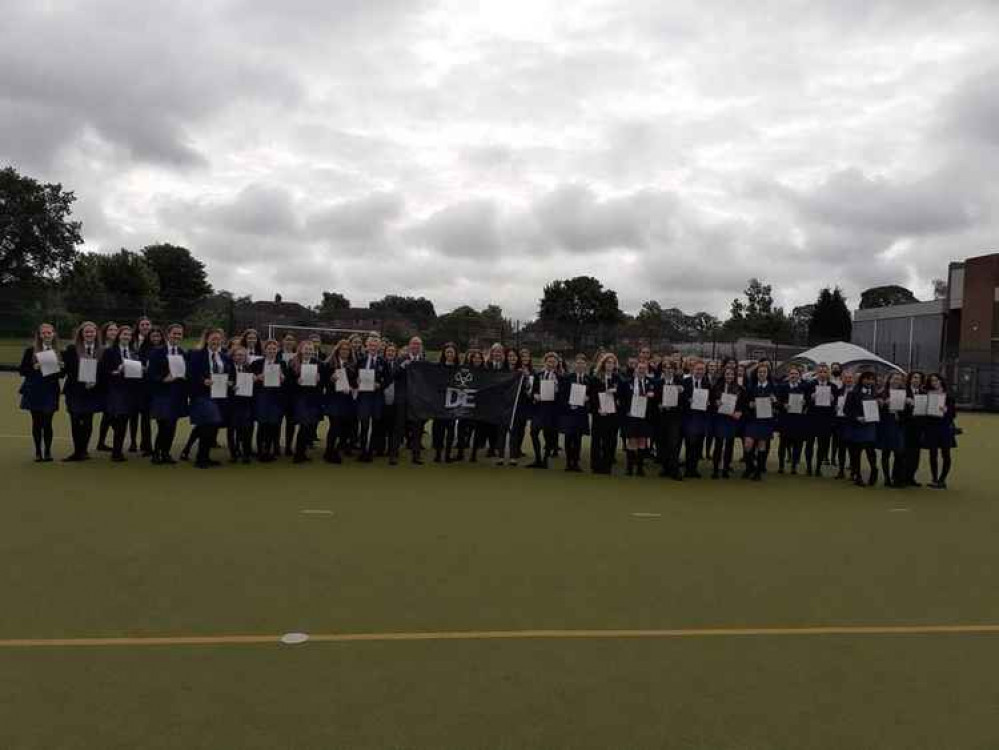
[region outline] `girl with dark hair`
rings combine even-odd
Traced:
[[[255,378],[250,366],[247,350],[240,344],[231,350],[227,368],[229,394],[226,403],[225,419],[227,428],[227,444],[230,455],[230,462],[234,463],[241,460],[244,465],[251,462],[254,426],[254,408]]]
[[[149,357],[147,376],[150,384],[151,397],[150,404],[150,418],[157,422],[157,431],[153,452],[152,463],[159,465],[170,465],[175,463],[171,455],[178,420],[187,415],[187,400],[189,389],[186,352],[181,348],[185,329],[179,324],[172,324],[167,327],[165,346],[152,351]]]
[[[351,430],[354,423],[355,412],[355,395],[357,391],[357,377],[351,340],[343,339],[335,345],[325,363],[323,380],[326,390],[323,400],[323,407],[329,422],[326,445],[323,458],[326,462],[338,464],[342,462],[341,452],[349,448],[352,437]]]
[[[477,462],[477,454],[479,449],[484,442],[485,434],[480,429],[480,424],[474,420],[460,420],[457,426],[457,441],[458,445],[457,460],[463,461],[466,448],[470,449],[470,462]],[[482,369],[485,363],[484,356],[479,348],[469,348],[464,357],[463,365],[470,369]]]
[[[806,405],[809,394],[809,389],[802,379],[800,367],[792,364],[788,370],[787,380],[777,388],[780,411],[779,423],[780,435],[778,454],[778,473],[784,473],[785,461],[790,458],[791,474],[796,476],[808,427],[808,422],[806,414]],[[812,457],[809,451],[806,461],[808,475],[812,475]]]
[[[919,371],[911,371],[908,376],[906,383],[908,406],[903,427],[904,456],[903,460],[902,483],[906,486],[920,487],[920,483],[917,479],[924,439],[924,430],[926,426],[927,418],[925,407],[928,399],[924,390],[924,374]]]
[[[683,427],[683,379],[677,371],[672,358],[666,358],[661,365],[661,376],[657,384],[656,402],[659,410],[658,421],[659,438],[658,443],[660,470],[659,475],[681,481],[683,476],[679,460],[682,445]]]
[[[813,473],[811,459],[814,455],[814,475],[822,477],[822,464],[828,460],[835,415],[836,399],[840,392],[839,388],[831,381],[829,367],[824,363],[820,363],[816,366],[815,375],[807,396],[807,420],[808,424],[805,451],[809,474]]]
[[[118,324],[113,321],[108,321],[101,326],[99,342],[103,351],[116,346],[118,332],[119,328]],[[110,430],[111,424],[111,419],[106,410],[102,414],[98,430],[98,434],[97,451],[110,452],[111,448],[107,443],[107,436]],[[102,392],[106,387],[106,383],[101,384]]]
[[[451,418],[444,419],[440,418],[434,420],[431,429],[435,463],[441,463],[442,459],[447,463],[451,463],[454,459],[451,452],[455,442],[455,426],[456,420]],[[441,367],[449,370],[449,377],[459,366],[458,350],[455,344],[447,341],[442,348],[439,363]]]
[[[701,479],[698,467],[699,462],[703,456],[705,436],[709,433],[710,420],[709,413],[711,386],[706,374],[706,367],[703,361],[697,360],[692,367],[691,376],[684,381],[682,402],[684,411],[683,426],[685,453],[685,478]]]
[[[653,428],[650,416],[649,401],[655,397],[655,381],[648,373],[648,361],[641,358],[636,364],[633,377],[622,382],[620,386],[620,398],[622,405],[622,433],[625,439],[626,459],[626,475],[645,476],[644,461],[650,447]]]
[[[99,369],[103,380],[107,384],[105,410],[111,420],[112,437],[112,461],[122,462],[126,460],[123,451],[129,420],[138,410],[143,392],[144,367],[141,360],[132,347],[132,328],[128,326],[121,326],[118,331],[116,345],[105,349],[102,355]]]
[[[605,353],[598,358],[590,384],[589,400],[593,416],[590,461],[591,471],[596,474],[611,474],[617,446],[618,418],[618,392],[620,380],[617,370],[617,359],[613,353]]]
[[[932,481],[930,486],[935,489],[946,489],[948,476],[952,465],[951,451],[956,445],[954,421],[955,417],[955,404],[942,377],[935,372],[926,377],[927,415],[924,430],[924,444],[928,450]]]
[[[744,447],[746,466],[743,476],[759,482],[766,469],[766,463],[769,446],[776,424],[774,411],[777,401],[775,387],[770,378],[770,369],[768,361],[762,359],[748,377],[749,381],[746,387],[746,399],[748,418],[745,428]]]
[[[361,453],[358,461],[369,463],[373,460],[371,439],[373,435],[374,423],[381,418],[384,405],[383,391],[389,376],[385,363],[379,352],[381,342],[378,334],[370,334],[365,343],[365,349],[355,364],[357,379],[357,390],[355,404],[357,418],[359,427],[358,438]]]
[[[849,448],[851,456],[851,472],[854,483],[858,486],[865,486],[862,476],[861,465],[861,452],[866,456],[870,471],[867,486],[876,485],[878,478],[878,471],[875,447],[877,427],[880,416],[875,384],[875,374],[870,371],[864,371],[859,377],[859,381],[853,389],[847,393],[844,412],[849,424]]]
[[[722,374],[712,392],[712,432],[714,437],[713,464],[712,479],[729,479],[735,444],[738,434],[740,421],[745,410],[745,391],[736,381],[736,371],[733,365],[724,366]]]
[[[294,454],[294,443],[296,430],[292,397],[292,392],[294,388],[294,383],[288,375],[292,363],[297,356],[298,348],[298,342],[295,336],[289,333],[282,338],[279,360],[283,365],[286,377],[283,385],[281,395],[284,402],[284,433],[285,455],[289,457]],[[275,445],[275,454],[280,456],[280,443]]]
[[[535,378],[532,391],[532,397],[535,407],[534,415],[532,419],[530,433],[535,459],[527,468],[547,469],[552,449],[557,440],[559,384],[556,369],[558,356],[553,352],[548,352],[544,358],[544,368]],[[546,447],[542,449],[540,437],[544,433]]]
[[[195,441],[198,445],[195,466],[202,469],[218,466],[219,462],[211,459],[210,451],[215,444],[218,430],[223,423],[223,412],[228,391],[216,383],[227,384],[228,359],[222,350],[223,331],[210,327],[203,332],[200,348],[190,354],[188,364],[190,403],[190,420],[193,427],[191,437],[181,457],[186,457]]]
[[[575,356],[573,372],[562,377],[559,388],[561,413],[559,419],[560,430],[565,436],[566,472],[581,472],[580,460],[583,436],[589,434],[589,407],[587,395],[590,387],[590,379],[588,373],[588,364],[585,355],[580,353]]]
[[[263,348],[258,331],[252,327],[244,330],[240,338],[240,344],[247,350],[247,362],[251,365],[263,356]]]
[[[152,393],[149,380],[144,377],[136,390],[136,410],[129,419],[129,453],[140,451],[143,457],[152,456],[152,442],[150,409]],[[148,317],[141,317],[137,322],[133,337],[133,348],[142,364],[147,370],[151,353],[157,348],[163,345],[163,332],[154,326]]]
[[[36,462],[52,462],[51,449],[53,438],[52,418],[59,406],[60,387],[59,382],[65,373],[63,360],[59,353],[56,330],[51,323],[41,323],[36,330],[33,345],[25,348],[18,372],[23,379],[20,389],[21,398],[20,408],[31,413],[33,438]]]
[[[66,379],[64,389],[67,411],[69,412],[74,450],[64,461],[74,462],[88,459],[89,442],[93,432],[93,414],[103,411],[103,398],[98,376],[98,366],[102,352],[98,340],[99,332],[95,323],[87,321],[77,327],[74,337],[74,343],[66,348],[63,357]]]
[[[508,463],[512,466],[517,466],[519,461],[524,457],[523,444],[527,429],[527,425],[533,412],[532,394],[534,375],[530,353],[526,348],[522,348],[518,351],[511,347],[506,353],[506,360],[512,369],[518,369],[522,375],[521,389],[517,402],[517,407],[512,420],[512,427],[509,438],[509,450]]]
[[[263,463],[273,462],[280,454],[280,426],[285,410],[285,400],[283,396],[283,386],[286,379],[286,368],[279,358],[279,343],[271,338],[263,346],[263,355],[250,365],[250,370],[254,375],[255,382],[254,415],[257,425],[258,460]]]
[[[880,407],[880,420],[877,425],[877,445],[881,452],[881,468],[885,487],[904,487],[904,426],[905,412],[908,407],[904,375],[899,371],[893,371],[886,380],[879,399]]]
[[[395,371],[397,356],[397,347],[392,342],[385,342],[382,354],[385,371],[385,385],[381,393],[382,401],[382,411],[380,417],[375,420],[373,427],[372,452],[375,457],[382,457],[386,455],[388,450],[388,438],[396,417],[395,386]]]

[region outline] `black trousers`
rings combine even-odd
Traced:
[[[616,417],[595,415],[593,419],[591,441],[591,453],[590,457],[591,469],[594,473],[610,473],[617,448],[618,423]]]
[[[713,447],[713,467],[716,472],[721,468],[726,472],[730,470],[733,458],[735,438],[729,438],[723,439],[715,437]]]
[[[918,422],[914,423],[912,419],[905,423],[904,432],[904,481],[909,484],[914,483],[920,466],[921,458],[921,435],[922,427]]]
[[[952,462],[950,447],[942,447],[938,448],[929,448],[929,459],[932,477],[934,482],[945,483],[950,471]],[[942,457],[942,467],[939,463],[938,452]]]
[[[520,413],[514,416],[513,425],[509,435],[510,445],[510,458],[519,459],[523,457],[523,443],[527,427],[527,418]]]
[[[83,456],[87,454],[93,431],[93,423],[94,417],[93,413],[70,413],[71,432],[74,448],[73,455],[78,456]]]
[[[198,446],[197,451],[196,463],[203,466],[209,462],[211,448],[216,444],[218,429],[218,425],[202,425],[195,428],[195,434]]]
[[[128,425],[131,414],[111,416],[112,442],[112,455],[116,457],[122,456]]]
[[[177,424],[177,420],[173,419],[157,419],[157,431],[154,450],[154,455],[161,458],[166,458],[170,456],[174,439],[176,434]]]
[[[137,443],[137,435],[138,437],[138,446],[140,451],[147,453],[152,451],[151,419],[149,409],[147,408],[130,415],[129,422],[130,446],[135,447]]]
[[[580,468],[582,441],[583,437],[582,433],[574,433],[572,434],[566,433],[564,439],[565,443],[566,463],[567,468]]]
[[[659,431],[659,453],[658,457],[663,470],[673,477],[679,473],[679,461],[682,439],[682,421],[679,415],[668,414],[664,413],[660,416]]]
[[[439,453],[443,451],[449,456],[456,440],[456,420],[452,419],[434,419],[432,426],[432,439],[433,449]]]
[[[705,435],[687,435],[684,440],[685,444],[685,467],[688,474],[696,473],[698,464],[702,457],[705,439]]]
[[[269,459],[280,452],[280,423],[275,424],[259,423],[257,427],[258,457],[262,458]]]

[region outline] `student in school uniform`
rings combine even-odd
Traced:
[[[829,366],[830,375],[829,380],[838,392],[838,395],[842,395],[845,401],[846,390],[844,388],[844,372],[841,364],[837,362],[832,362]],[[839,448],[839,431],[834,429],[831,437],[829,455],[824,458],[834,466],[837,464],[840,451]]]
[[[250,366],[263,356],[263,346],[258,331],[253,328],[246,328],[243,332],[240,338],[240,343],[247,352],[247,362]]]
[[[25,348],[18,372],[22,378],[20,408],[30,412],[32,420],[32,436],[34,444],[36,462],[52,462],[51,447],[53,439],[53,417],[59,406],[60,380],[65,374],[63,359],[59,351],[56,330],[52,324],[43,323],[36,328],[33,345]],[[43,361],[53,362],[54,371],[43,375]]]
[[[909,404],[903,426],[903,436],[904,450],[902,480],[905,486],[920,487],[921,483],[917,479],[921,456],[921,451],[924,445],[924,435],[927,419],[924,413],[916,413],[915,405],[917,396],[925,396],[925,375],[920,371],[911,371],[908,375],[906,385]]]
[[[431,431],[432,435],[432,444],[434,452],[434,462],[439,463],[443,462],[452,463],[455,459],[452,453],[456,437],[456,420],[452,418],[436,418],[433,422]],[[458,350],[455,344],[447,341],[442,348],[439,363],[440,367],[448,371],[449,380],[454,371],[458,368],[459,364]]]
[[[394,379],[397,356],[397,348],[394,344],[383,339],[381,353],[384,364],[384,387],[381,393],[382,409],[379,417],[373,421],[371,442],[372,448],[372,455],[376,458],[387,456],[389,434],[395,419],[395,390]]]
[[[141,360],[132,347],[132,327],[127,325],[119,327],[116,345],[103,351],[99,368],[101,377],[106,384],[105,411],[111,419],[112,439],[112,461],[122,462],[126,460],[123,452],[129,420],[138,411],[144,390],[143,379],[145,375]],[[126,365],[126,361],[137,362],[139,377],[128,377],[132,365]]]
[[[63,461],[72,462],[87,460],[90,440],[92,436],[94,414],[104,411],[103,398],[97,373],[97,367],[102,353],[99,341],[99,331],[95,323],[87,321],[78,326],[74,335],[74,343],[66,347],[63,357],[65,375],[64,394],[68,413],[70,417],[71,431],[74,449]],[[83,369],[89,363],[86,374]]]
[[[880,419],[876,427],[877,446],[881,453],[881,470],[885,487],[904,488],[904,430],[905,412],[908,406],[905,376],[899,371],[894,371],[888,375],[879,397],[880,411]],[[901,398],[896,397],[893,404],[893,394],[900,394]]]
[[[598,358],[590,383],[589,401],[592,414],[592,430],[590,454],[591,471],[596,474],[611,474],[617,447],[617,439],[619,420],[619,396],[620,378],[617,371],[617,359],[613,353],[606,352]]]
[[[379,353],[381,342],[378,334],[372,334],[367,337],[364,350],[356,363],[357,378],[356,415],[359,426],[358,438],[360,451],[359,462],[371,463],[373,459],[373,450],[372,443],[374,423],[381,418],[384,405],[384,397],[383,392],[388,380],[388,373],[384,360]],[[373,375],[373,391],[361,390],[363,371],[371,371]]]
[[[558,390],[560,407],[559,428],[564,437],[566,461],[565,471],[570,472],[583,472],[580,463],[583,436],[590,434],[589,419],[589,400],[590,378],[588,372],[588,363],[584,354],[580,353],[575,355],[572,373],[562,376]],[[573,391],[580,395],[573,400]]]
[[[325,396],[329,374],[329,368],[317,355],[314,342],[309,338],[299,342],[298,351],[287,366],[286,377],[289,384],[289,400],[290,416],[297,428],[294,442],[293,463],[299,464],[310,461],[308,450],[313,441],[313,437],[326,409]],[[335,440],[335,436],[328,435],[328,440]],[[308,373],[315,373],[313,377]]]
[[[744,453],[747,462],[743,477],[757,481],[761,480],[766,467],[766,460],[776,423],[776,389],[770,377],[770,368],[768,360],[758,362],[754,371],[748,375],[749,382],[746,388],[746,402],[747,406],[744,445]],[[757,408],[765,402],[756,399],[769,401],[772,414],[769,418]]]
[[[398,464],[399,447],[404,443],[411,449],[412,463],[420,466],[423,462],[421,456],[423,423],[409,417],[407,404],[408,400],[406,374],[408,367],[413,363],[424,359],[423,343],[420,337],[414,336],[409,340],[405,352],[399,357],[394,376],[396,408],[396,421],[393,427],[390,442],[389,465]]]
[[[690,377],[685,379],[683,385],[683,425],[685,460],[685,478],[701,479],[698,465],[703,455],[705,436],[709,433],[710,421],[709,407],[711,384],[706,374],[706,367],[703,361],[698,360],[693,363]],[[695,391],[703,391],[703,395],[696,395]]]
[[[746,407],[744,389],[736,382],[736,371],[734,365],[727,365],[712,390],[711,401],[711,429],[714,439],[712,456],[713,466],[712,479],[729,479],[730,475],[735,443],[738,438],[739,426]],[[731,411],[727,410],[730,403]]]
[[[858,486],[865,486],[861,472],[861,453],[867,458],[870,471],[866,486],[874,486],[878,479],[878,470],[876,453],[877,423],[865,417],[864,401],[877,404],[876,381],[874,372],[865,371],[860,374],[857,384],[847,394],[844,410],[845,415],[849,423],[849,450],[851,454],[852,481]]]
[[[104,323],[101,327],[99,340],[103,351],[116,346],[119,325],[113,321],[109,321]],[[110,431],[111,425],[111,419],[106,410],[102,414],[98,429],[98,433],[97,450],[103,452],[111,452],[111,446],[107,444],[107,437]],[[102,390],[106,390],[106,384],[102,383]]]
[[[356,397],[358,390],[358,378],[351,343],[345,338],[335,345],[325,363],[324,372],[325,394],[323,400],[323,408],[329,422],[324,460],[328,463],[338,464],[342,462],[341,452],[350,448],[352,437],[350,433],[356,416]]]
[[[249,365],[249,369],[254,375],[254,417],[257,427],[258,462],[270,463],[280,456],[280,427],[285,411],[285,403],[283,386],[286,379],[286,368],[279,356],[280,345],[274,338],[263,343],[262,356]],[[268,368],[276,368],[277,384],[268,383],[267,373],[272,371]]]
[[[284,435],[285,455],[291,457],[294,453],[296,426],[294,420],[294,410],[292,401],[294,384],[290,378],[286,377],[282,389],[282,397],[284,401]],[[298,342],[295,336],[287,333],[282,339],[281,350],[279,357],[280,361],[284,366],[284,371],[286,376],[298,352]],[[276,444],[275,454],[280,455],[280,444]]]
[[[487,445],[487,458],[494,458],[503,451],[504,446],[501,442],[504,430],[497,425],[489,423],[481,423],[480,428],[483,444]],[[498,342],[492,344],[484,368],[489,371],[500,372],[507,370],[504,346]]]
[[[830,462],[830,446],[833,433],[836,408],[836,400],[841,390],[831,381],[829,366],[825,363],[820,363],[816,366],[815,375],[807,396],[807,430],[805,451],[808,474],[821,477],[823,463]],[[811,464],[814,457],[814,472]]]
[[[142,457],[152,456],[152,443],[150,409],[151,393],[148,380],[144,377],[136,389],[136,410],[129,419],[129,453],[141,452]],[[150,318],[143,316],[138,319],[133,331],[132,348],[143,365],[147,369],[149,357],[154,348],[163,344],[162,332],[155,328]]]
[[[951,450],[957,446],[955,424],[956,406],[943,378],[938,373],[930,373],[926,379],[926,393],[928,397],[928,409],[923,434],[924,445],[928,451],[932,482],[929,486],[935,489],[947,489],[947,481],[952,465]]]
[[[557,437],[552,435],[558,428],[558,375],[556,371],[557,357],[554,352],[548,352],[544,358],[544,369],[540,371],[535,379],[532,394],[535,410],[531,425],[530,434],[535,460],[527,468],[547,469],[551,450],[550,446],[555,444]],[[544,433],[546,447],[543,452],[541,445],[541,434]],[[550,388],[542,385],[544,383],[551,383]]]
[[[621,404],[621,430],[625,440],[626,460],[626,475],[645,476],[644,461],[650,447],[653,430],[650,414],[649,401],[655,398],[655,380],[648,374],[648,362],[641,358],[636,364],[632,377],[624,379],[619,386],[619,397]]]
[[[497,454],[496,466],[503,466],[507,464],[515,466],[518,459],[517,449],[514,445],[514,431],[516,427],[516,423],[521,406],[521,401],[524,397],[523,393],[519,393],[517,397],[511,414],[510,421],[502,425],[495,425]],[[508,346],[503,352],[504,371],[521,374],[522,370],[519,355],[516,349]]]
[[[801,378],[801,369],[793,364],[788,368],[787,379],[777,387],[780,439],[778,451],[778,473],[784,474],[785,462],[789,459],[792,475],[797,475],[808,430],[807,402],[810,392],[809,385]],[[808,476],[812,476],[812,456],[807,454],[806,459]]]
[[[244,464],[251,463],[253,450],[254,416],[254,394],[256,390],[255,378],[249,362],[249,352],[240,344],[231,350],[226,366],[226,373],[228,377],[228,397],[226,401],[225,418],[227,429],[227,444],[229,451],[231,464],[240,461]],[[249,392],[244,388],[240,389],[240,382],[249,383]]]
[[[463,461],[466,448],[470,451],[469,461],[473,463],[477,462],[478,450],[484,442],[484,425],[476,420],[465,419],[458,422],[457,427],[457,461]],[[479,348],[470,348],[465,354],[462,365],[472,370],[482,370],[485,364],[484,356]]]
[[[185,329],[179,324],[170,324],[166,331],[166,345],[151,352],[149,356],[147,376],[151,393],[150,406],[150,417],[158,423],[152,459],[152,463],[158,465],[171,465],[176,463],[171,455],[178,421],[188,415],[187,401],[189,392],[186,351],[181,347]]]
[[[518,351],[512,348],[506,354],[508,365],[514,361],[513,352],[516,352],[516,365],[511,365],[522,373],[521,389],[517,398],[517,406],[512,421],[512,427],[509,440],[510,446],[510,454],[508,463],[512,466],[517,466],[520,460],[525,456],[523,448],[528,424],[534,412],[532,393],[535,374],[530,352],[527,348],[522,348]]]
[[[665,359],[661,364],[661,374],[657,384],[656,401],[658,412],[658,457],[660,465],[659,477],[668,477],[681,482],[683,475],[680,464],[680,456],[683,434],[683,379],[674,368],[673,359]],[[671,398],[669,406],[665,402],[666,389],[673,389],[676,394],[675,406]]]
[[[838,468],[835,479],[844,479],[850,456],[849,444],[852,433],[852,425],[845,413],[845,405],[849,392],[857,385],[853,371],[841,371],[840,385],[836,390],[836,395],[833,425],[833,432],[835,439],[835,448],[832,461]],[[852,466],[850,472],[851,478],[853,473]]]
[[[192,437],[198,446],[195,467],[203,469],[218,466],[219,462],[211,458],[210,450],[215,446],[218,429],[222,426],[227,391],[224,398],[218,390],[213,398],[213,376],[227,376],[228,359],[222,350],[223,331],[209,327],[202,335],[200,348],[189,354],[188,371],[190,406],[190,420],[193,427]]]

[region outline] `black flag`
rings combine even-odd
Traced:
[[[518,372],[500,371],[462,367],[449,368],[426,362],[414,362],[407,367],[407,401],[409,418],[414,420],[441,419],[470,419],[498,425],[509,424],[520,389],[522,374]]]

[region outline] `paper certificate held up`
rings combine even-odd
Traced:
[[[737,395],[732,393],[722,393],[720,399],[718,410],[719,413],[723,415],[733,415],[737,405]]]
[[[634,395],[632,397],[629,415],[630,417],[638,419],[644,419],[646,415],[648,398],[646,396]]]
[[[697,411],[706,411],[707,409],[709,392],[707,389],[700,388],[696,388],[692,390],[691,403],[691,409]]]
[[[384,401],[385,405],[390,406],[395,404],[395,383],[390,383],[384,390]]]
[[[300,385],[307,387],[315,387],[318,383],[318,365],[313,363],[308,364],[302,364],[300,368],[300,374],[299,381]]]
[[[842,395],[837,398],[836,416],[841,417],[845,417],[845,406],[846,396]]]
[[[235,392],[237,396],[244,397],[252,397],[253,393],[254,377],[252,373],[248,372],[239,372],[236,376],[236,387]]]
[[[131,359],[129,360],[123,360],[123,372],[126,379],[142,379],[142,363],[138,360]]]
[[[913,400],[914,400],[913,415],[916,416],[927,416],[928,412],[928,396],[925,394],[915,394]]]
[[[264,381],[263,384],[265,388],[276,388],[281,386],[281,368],[279,364],[274,363],[272,364],[265,364],[263,370]]]
[[[184,357],[180,355],[167,355],[169,375],[175,379],[181,379],[186,377],[186,362]]]
[[[348,373],[345,368],[341,368],[335,371],[334,379],[335,385],[335,392],[345,394],[350,392],[350,386]]]
[[[763,397],[756,397],[754,401],[755,407],[755,414],[757,419],[773,419],[773,410],[771,398],[772,397],[767,396]]]
[[[95,384],[97,381],[97,360],[93,358],[83,358],[79,360],[78,375],[79,382],[87,384]]]
[[[905,409],[906,399],[906,391],[903,389],[891,389],[889,393],[889,410],[894,413],[901,412]]]
[[[362,369],[358,371],[358,390],[361,392],[373,392],[375,389],[375,369]]]
[[[585,406],[586,400],[586,386],[579,383],[574,383],[570,385],[569,405],[573,407],[580,407]]]
[[[863,420],[867,423],[876,423],[880,421],[880,415],[878,403],[875,399],[865,399],[863,402]]]
[[[663,390],[662,405],[667,408],[676,408],[679,404],[679,398],[680,386],[673,384],[665,384]]]
[[[58,357],[55,351],[51,349],[37,352],[35,356],[40,366],[40,371],[43,376],[47,376],[55,374],[59,372],[60,368]]]
[[[946,415],[946,401],[945,394],[941,393],[930,393],[926,395],[928,400],[927,407],[927,416],[935,418],[940,418]]]
[[[830,407],[832,404],[832,390],[830,386],[826,385],[816,385],[814,393],[814,402],[817,407]]]
[[[616,413],[615,399],[614,394],[605,391],[598,394],[599,404],[599,412],[603,415],[610,415]]]
[[[223,373],[216,373],[211,376],[212,382],[210,396],[213,399],[223,399],[227,397],[228,393],[228,376]]]
[[[788,399],[788,414],[803,414],[804,399],[804,395],[800,393],[790,393]]]
[[[556,381],[551,379],[542,379],[540,382],[540,401],[545,402],[551,402],[555,400],[556,385]]]

